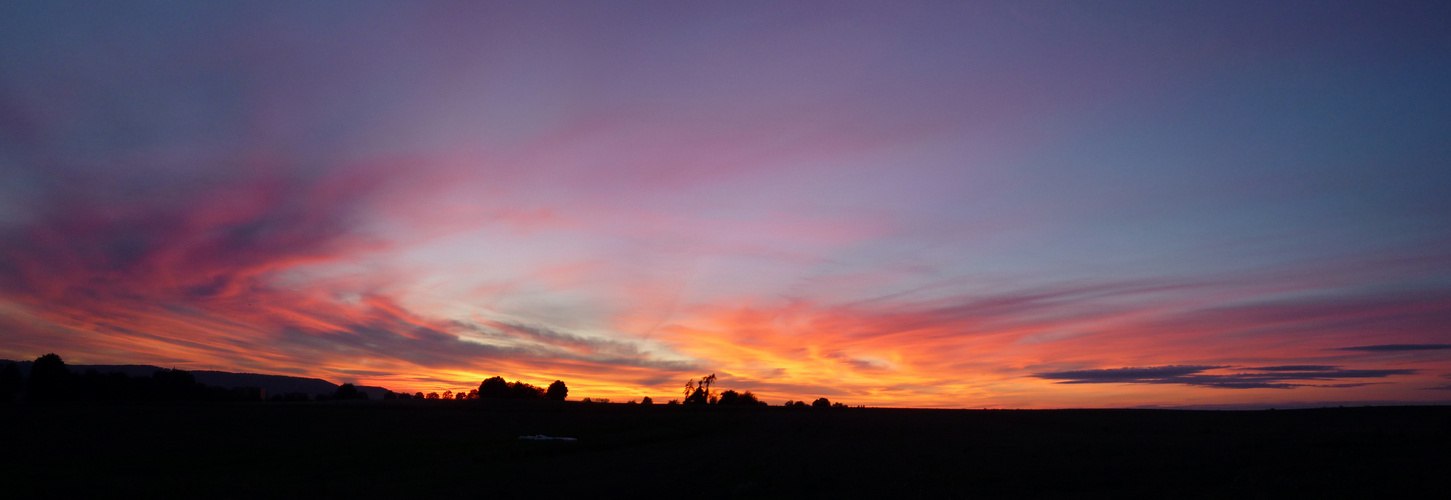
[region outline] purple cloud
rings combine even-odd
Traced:
[[[1206,372],[1228,367],[1223,366],[1171,365],[1156,367],[1104,369],[1035,373],[1034,377],[1059,381],[1064,384],[1118,383],[1141,384],[1179,384],[1230,389],[1276,388],[1287,389],[1306,386],[1344,388],[1364,386],[1370,383],[1310,384],[1300,382],[1345,379],[1382,378],[1398,375],[1411,375],[1419,372],[1412,369],[1393,369],[1371,370],[1346,369],[1325,365],[1289,365],[1254,368],[1247,368],[1248,372],[1220,374]]]

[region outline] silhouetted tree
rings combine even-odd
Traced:
[[[78,379],[77,392],[83,399],[99,401],[119,401],[136,399],[138,395],[138,384],[124,373],[114,372],[102,375],[93,369],[89,369]],[[147,384],[148,389],[154,385]],[[151,379],[145,379],[148,383]],[[223,396],[216,399],[224,399]]]
[[[667,402],[667,405],[679,405],[680,401],[676,399],[672,399]]]
[[[746,405],[765,405],[765,403],[761,401],[750,391],[744,391],[739,398],[739,404]]]
[[[560,380],[556,380],[548,386],[545,395],[548,400],[563,401],[566,399],[568,393],[568,389],[565,383]]]
[[[426,395],[426,399],[431,400],[439,400],[440,398],[439,394],[436,392],[431,392]]]
[[[502,377],[496,376],[485,380],[479,385],[478,392],[480,398],[505,398],[509,397],[509,384]]]
[[[828,408],[831,406],[831,402],[827,398],[823,397],[814,401],[811,405],[814,408]]]
[[[152,393],[154,398],[162,400],[186,400],[197,399],[202,388],[196,383],[194,376],[185,370],[171,369],[163,369],[152,373]]]
[[[417,392],[413,395],[413,399],[425,399],[425,394],[420,391],[418,392]]]
[[[479,397],[478,390],[476,389],[471,389],[467,395],[467,399],[478,399]]]
[[[461,391],[455,394],[455,399],[458,400],[464,400],[468,398],[468,394]]]
[[[716,379],[716,374],[711,374],[700,379],[698,383],[692,379],[687,382],[684,393],[685,397],[684,404],[691,405],[696,405],[715,404],[717,397],[711,393],[710,386]]]
[[[447,390],[442,393],[442,399],[449,400],[455,399],[452,391],[451,390]]]
[[[647,396],[641,400],[641,404],[646,405],[653,405],[653,399]]]
[[[61,358],[52,352],[36,359],[31,367],[31,372],[27,383],[26,400],[31,401],[53,401],[71,399],[71,380],[73,376]]]
[[[738,393],[733,390],[727,390],[719,394],[719,400],[716,404],[722,405],[743,406],[757,406],[762,404],[752,392],[748,391],[742,393]]]
[[[696,387],[694,392],[690,393],[688,397],[685,397],[684,404],[689,405],[705,405],[709,403],[709,401],[703,389]]]
[[[20,391],[24,386],[24,379],[16,364],[17,363],[8,363],[2,368],[0,368],[0,404],[13,402]]]
[[[333,399],[342,400],[346,400],[359,399],[358,395],[361,394],[352,383],[345,383],[338,387],[333,395]]]
[[[545,390],[541,388],[520,381],[516,381],[509,386],[509,397],[515,399],[521,399],[536,400],[545,398]]]
[[[386,390],[383,396],[383,400],[396,400],[399,395],[390,390]]]

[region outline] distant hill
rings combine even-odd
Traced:
[[[290,376],[203,370],[188,370],[195,378],[197,382],[205,385],[228,388],[249,387],[261,387],[268,396],[289,393],[298,393],[331,396],[340,385],[321,379]],[[164,368],[150,365],[66,365],[73,373],[82,374],[91,369],[103,374],[119,372],[131,377],[149,377],[155,372]],[[366,386],[359,385],[357,388],[368,395],[370,399],[381,399],[388,390],[382,387]],[[16,363],[23,376],[28,377],[33,361],[17,361]],[[10,361],[0,360],[0,367]]]

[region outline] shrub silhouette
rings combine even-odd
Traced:
[[[739,394],[733,390],[726,390],[720,394],[717,404],[726,405],[733,405],[738,404]]]
[[[162,369],[153,373],[151,379],[152,398],[172,401],[179,400],[200,399],[200,395],[203,391],[201,386],[196,382],[194,376],[187,371],[174,369]]]
[[[647,396],[641,400],[640,404],[647,405],[653,405],[653,399]]]
[[[16,364],[16,363],[8,363],[2,368],[0,368],[0,404],[8,403],[14,401],[16,397],[24,386],[24,379]]]
[[[36,359],[32,365],[29,379],[27,383],[26,400],[39,402],[46,401],[54,401],[70,399],[72,374],[59,356],[53,353],[49,353]]]
[[[719,394],[719,399],[716,404],[722,405],[743,406],[756,406],[764,404],[750,391],[739,393],[733,390],[727,390]]]
[[[343,400],[362,399],[358,396],[361,394],[353,384],[349,383],[345,383],[338,387],[333,396],[334,399]]]
[[[753,392],[749,391],[741,392],[739,399],[739,404],[746,405],[766,405],[766,403],[759,400]]]
[[[814,408],[831,408],[831,402],[827,398],[823,397],[814,401],[811,405]]]
[[[505,399],[520,399],[533,400],[544,399],[548,396],[545,389],[520,381],[509,383],[498,375],[482,381],[477,391],[478,398]],[[562,400],[567,391],[562,381],[556,381],[551,387],[558,385],[557,393]]]
[[[513,399],[525,399],[536,400],[545,398],[545,390],[541,388],[520,381],[516,381],[509,386],[509,397]]]
[[[556,380],[548,386],[545,395],[548,400],[563,401],[566,399],[568,393],[568,389],[564,381]]]
[[[496,376],[485,380],[481,383],[478,389],[479,398],[506,398],[510,396],[509,385],[502,377]]]

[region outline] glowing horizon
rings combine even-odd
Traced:
[[[1451,14],[1445,6],[1278,2],[1265,5],[1024,3],[850,5],[828,2],[721,6],[687,3],[460,5],[246,3],[183,5],[6,5],[0,14],[0,359],[28,360],[53,351],[74,365],[127,363],[306,376],[412,392],[466,391],[492,375],[539,385],[564,379],[573,398],[677,399],[685,380],[715,372],[720,389],[751,390],[769,403],[825,397],[852,405],[1043,408],[1361,402],[1451,402],[1451,93]]]

